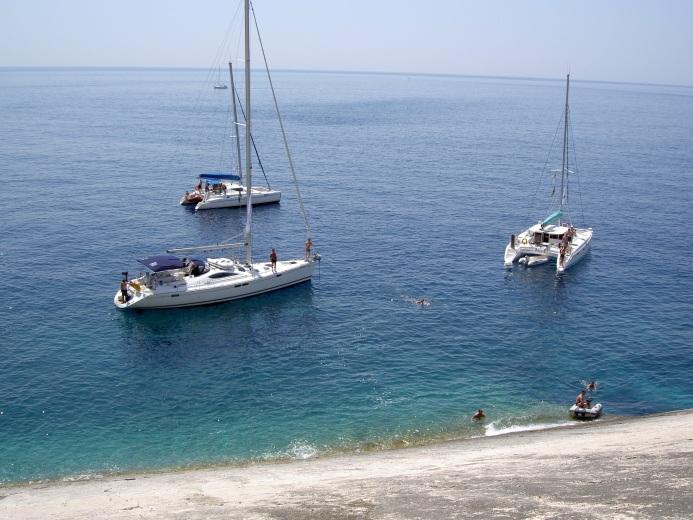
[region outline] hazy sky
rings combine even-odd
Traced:
[[[561,77],[570,68],[576,78],[584,79],[693,85],[693,0],[419,0],[255,0],[255,8],[272,69],[295,69],[443,73],[475,75]],[[102,66],[211,67],[240,0],[39,0],[23,1],[0,0],[0,66]]]

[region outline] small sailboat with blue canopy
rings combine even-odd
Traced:
[[[248,187],[244,184],[242,176],[240,133],[239,128],[246,125],[238,121],[237,102],[237,93],[234,81],[233,66],[229,62],[229,72],[231,80],[231,87],[233,123],[235,146],[237,162],[236,167],[238,173],[222,172],[203,173],[199,175],[193,191],[187,191],[180,199],[180,205],[194,205],[196,210],[245,207],[248,200]],[[271,187],[268,181],[253,138],[251,137],[251,145],[266,181],[266,186],[255,185],[250,187],[250,195],[251,204],[256,206],[262,204],[279,203],[281,198],[281,191]],[[241,106],[242,115],[245,115]]]
[[[583,258],[589,249],[593,233],[592,228],[578,228],[573,225],[568,204],[569,188],[569,179],[575,172],[570,170],[569,163],[568,147],[570,122],[569,117],[569,98],[570,76],[567,74],[563,135],[562,169],[553,171],[555,181],[552,193],[557,199],[547,216],[521,233],[511,236],[504,253],[504,265],[509,268],[516,262],[530,267],[542,264],[555,259],[556,270],[561,273],[577,263]],[[558,179],[561,187],[556,191]]]

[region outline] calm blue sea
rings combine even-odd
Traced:
[[[177,247],[215,243],[241,232],[244,212],[233,210],[194,213],[176,204],[199,172],[217,171],[231,163],[227,91],[214,91],[205,70],[0,69],[0,174],[2,181],[0,315],[0,483],[79,477],[111,472],[278,460],[393,448],[567,422],[566,412],[583,380],[596,378],[607,415],[636,415],[693,407],[693,261],[693,88],[580,82],[575,70],[571,105],[582,203],[573,189],[574,222],[594,228],[593,250],[583,262],[561,277],[551,267],[503,269],[502,255],[508,237],[544,216],[550,189],[537,184],[563,110],[564,81],[404,75],[277,72],[274,78],[318,250],[324,258],[312,284],[237,302],[196,309],[122,313],[111,303],[121,271],[140,272],[136,258]],[[283,203],[255,211],[256,255],[261,258],[274,246],[281,256],[301,255],[305,237],[266,81],[257,73],[255,135],[270,182],[284,191]],[[487,411],[487,424],[472,424],[469,417],[478,406]],[[429,308],[412,303],[421,296],[431,300]]]

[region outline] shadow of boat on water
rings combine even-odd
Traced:
[[[185,359],[187,350],[212,348],[233,349],[246,347],[252,344],[260,347],[268,337],[278,337],[305,322],[307,316],[316,311],[313,301],[313,288],[309,281],[298,285],[248,298],[217,304],[185,308],[160,309],[125,312],[119,314],[122,343],[139,357],[152,360],[158,357],[165,359],[177,354]]]

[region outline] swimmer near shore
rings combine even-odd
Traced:
[[[477,411],[472,415],[471,419],[474,421],[479,421],[485,418],[486,416],[483,410],[481,409],[477,409]]]

